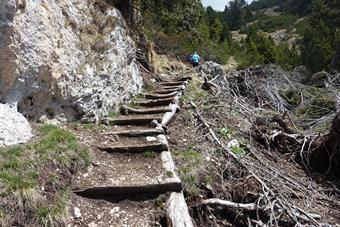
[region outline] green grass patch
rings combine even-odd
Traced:
[[[183,96],[180,98],[182,102],[186,102],[191,100],[195,102],[202,100],[205,100],[206,98],[209,94],[207,91],[201,89],[200,87],[203,82],[196,79],[194,79],[187,87]]]
[[[198,152],[191,149],[184,151],[174,151],[174,155],[182,160],[188,165],[192,167],[197,167],[203,162],[203,158],[201,153]]]
[[[68,189],[65,189],[57,194],[55,199],[52,204],[38,208],[35,213],[35,223],[39,226],[62,226],[66,222],[67,206],[69,199],[70,193]]]
[[[68,130],[52,125],[43,125],[38,128],[39,136],[34,142],[30,144],[0,149],[0,198],[4,205],[0,211],[0,215],[6,214],[6,226],[10,226],[14,224],[33,226],[64,226],[64,220],[66,209],[65,201],[69,198],[64,196],[63,192],[69,183],[70,175],[67,177],[66,173],[75,173],[81,169],[88,167],[91,163],[91,159],[89,151],[78,143],[77,139],[73,133]],[[45,197],[46,192],[42,192],[40,182],[48,182],[52,177],[55,179],[52,187],[55,189],[48,194],[55,198],[53,205],[50,205],[51,201],[47,199],[52,197]],[[54,170],[59,169],[59,171]]]
[[[223,128],[218,129],[218,134],[224,139],[230,139],[232,135],[233,132],[231,131],[233,130],[227,127],[223,127]]]
[[[176,159],[180,161],[181,162],[181,166],[179,169],[179,174],[183,183],[185,189],[188,193],[191,196],[195,197],[199,195],[200,191],[200,190],[197,185],[200,185],[199,178],[198,176],[201,170],[203,163],[203,158],[202,154],[194,150],[190,149],[189,150],[181,151],[176,150],[173,152]]]
[[[121,113],[117,111],[118,112],[109,112],[108,117],[112,118],[116,118],[122,115],[121,114]]]
[[[171,171],[166,171],[165,174],[166,177],[170,178],[174,176],[174,173]]]
[[[244,148],[237,146],[233,146],[230,148],[233,153],[238,155],[242,155],[246,153],[244,149]]]
[[[148,158],[152,158],[153,159],[157,157],[157,154],[155,152],[151,151],[146,151],[143,153],[143,157]]]

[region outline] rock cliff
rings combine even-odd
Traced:
[[[97,121],[100,117],[117,108],[119,103],[126,100],[142,88],[142,79],[136,58],[136,44],[129,35],[129,30],[121,14],[117,9],[103,1],[97,1],[70,0],[66,1],[48,0],[6,0],[0,2],[0,94],[1,102],[16,106],[21,113],[28,119],[39,120],[56,118],[62,121],[80,119],[87,122]]]
[[[31,128],[29,124],[25,118],[14,109],[7,105],[1,104],[0,105],[0,147],[4,146],[8,146],[26,142],[32,137]]]

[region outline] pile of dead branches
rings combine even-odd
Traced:
[[[248,120],[252,127],[248,129],[253,138],[267,149],[259,151],[257,147],[246,147],[247,155],[239,156],[232,152],[218,137],[216,131],[207,121],[204,117],[204,110],[197,107],[195,103],[191,103],[194,109],[194,114],[197,118],[197,123],[205,127],[208,134],[215,142],[218,147],[223,150],[226,157],[237,165],[247,174],[246,178],[256,180],[259,191],[256,190],[256,200],[250,203],[242,203],[212,198],[201,202],[204,204],[227,207],[242,213],[246,220],[243,224],[251,226],[328,226],[320,210],[325,206],[340,207],[340,203],[332,198],[336,190],[323,188],[309,177],[311,169],[314,164],[314,160],[321,161],[328,171],[338,169],[340,163],[339,146],[339,130],[340,114],[335,118],[331,132],[329,133],[329,127],[336,114],[340,94],[339,75],[333,75],[327,74],[324,86],[314,86],[311,82],[307,85],[302,83],[300,78],[275,66],[263,66],[237,71],[233,71],[226,75],[219,75],[211,81],[205,81],[204,87],[218,90],[216,96],[218,100],[227,104],[232,110]],[[298,179],[279,167],[275,157],[275,151],[288,156],[286,165],[290,166],[289,162],[298,163],[304,168],[307,174]],[[332,191],[331,195],[325,192]],[[322,152],[316,155],[316,151]]]
[[[340,74],[331,75],[324,72],[321,75],[326,75],[327,81],[326,85],[321,88],[314,86],[311,82],[307,85],[302,83],[303,76],[295,73],[291,73],[284,70],[279,67],[273,65],[271,66],[261,66],[238,71],[233,71],[227,74],[214,78],[211,82],[219,86],[222,94],[226,98],[232,101],[236,107],[245,115],[250,116],[257,114],[261,116],[270,111],[278,113],[288,112],[294,115],[296,124],[304,130],[322,128],[334,118],[338,107],[340,106],[340,85],[339,80]],[[312,77],[317,77],[317,73]]]
[[[335,147],[325,144],[330,142],[329,137],[329,131],[332,121],[335,117],[339,106],[340,94],[340,74],[331,74],[324,72],[317,73],[312,76],[307,85],[302,83],[303,76],[299,76],[295,73],[288,72],[276,66],[262,66],[238,71],[234,71],[226,75],[220,76],[214,79],[213,83],[220,88],[221,98],[229,101],[231,106],[252,123],[251,133],[254,139],[265,145],[268,149],[279,151],[282,153],[291,153],[295,155],[295,160],[300,163],[307,169],[311,166],[319,170],[326,170],[327,173],[336,171],[340,165],[340,161],[334,161],[337,153],[336,149],[328,147]],[[322,159],[324,163],[316,162],[310,159],[316,155],[311,155],[313,152],[322,153],[324,157],[328,157],[328,160]],[[319,85],[322,81],[323,86]]]
[[[321,205],[331,203],[335,206],[340,206],[337,201],[332,201],[326,193],[321,193],[318,185],[312,182],[296,179],[284,171],[277,167],[277,163],[255,148],[247,148],[248,155],[243,156],[239,156],[231,151],[218,137],[214,130],[202,115],[195,103],[191,103],[194,113],[197,118],[197,125],[203,125],[207,133],[213,140],[218,148],[223,150],[226,158],[238,166],[239,171],[247,173],[245,177],[246,181],[255,181],[257,185],[254,189],[249,188],[248,190],[253,190],[253,197],[256,197],[255,201],[248,203],[243,203],[216,198],[212,198],[202,201],[203,205],[226,207],[229,211],[234,211],[236,216],[244,218],[243,222],[239,220],[239,223],[247,224],[249,226],[303,226],[307,225],[316,226],[328,226],[323,221],[322,215],[315,212],[315,204]],[[223,171],[228,171],[226,167]]]

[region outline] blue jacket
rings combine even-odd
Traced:
[[[197,54],[193,54],[191,57],[191,61],[194,63],[199,63],[200,59],[200,56]]]

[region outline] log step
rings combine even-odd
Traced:
[[[190,216],[186,202],[183,193],[173,192],[168,200],[166,204],[166,210],[168,219],[169,218],[172,225],[170,226],[177,226],[194,227],[194,225]]]
[[[185,89],[181,88],[167,89],[162,89],[160,88],[155,90],[154,89],[153,93],[160,94],[169,94],[175,92],[183,91]]]
[[[165,133],[163,128],[152,128],[148,129],[139,129],[141,130],[136,129],[121,131],[111,132],[105,133],[102,135],[107,136],[116,136],[135,137],[149,136],[153,136],[163,134]]]
[[[165,82],[159,83],[159,85],[164,86],[180,86],[185,84],[185,81],[173,81],[169,82]]]
[[[106,118],[102,120],[102,123],[106,125],[149,125],[152,121],[156,120],[160,122],[162,119],[162,115],[158,114],[153,115],[151,114],[149,115],[134,115],[121,117],[115,118]]]
[[[165,106],[171,104],[174,100],[174,98],[168,98],[164,99],[148,100],[135,101],[134,103],[135,105],[144,106],[152,107],[155,106]]]
[[[185,86],[183,85],[181,86],[160,86],[159,89],[163,90],[167,90],[180,89],[184,90],[185,88]]]
[[[169,150],[168,143],[165,136],[163,135],[159,135],[156,137],[151,137],[145,138],[145,141],[137,140],[134,141],[130,140],[126,140],[126,142],[115,143],[109,142],[101,143],[98,148],[109,153],[139,153],[148,151],[149,152],[160,152]]]
[[[130,197],[132,197],[137,194],[164,194],[168,192],[179,192],[182,190],[182,186],[180,182],[171,182],[167,183],[159,183],[151,184],[136,186],[106,186],[92,187],[85,190],[77,191],[73,192],[77,194],[86,197],[122,197],[127,199]]]
[[[121,113],[125,115],[132,114],[155,114],[162,113],[171,112],[171,108],[169,107],[159,107],[151,108],[137,109],[129,107],[124,105],[121,109]]]
[[[74,181],[72,188],[73,192],[86,197],[95,196],[106,196],[119,197],[130,196],[136,194],[145,194],[152,193],[159,194],[169,192],[179,191],[183,188],[177,173],[172,171],[171,167],[165,165],[164,163],[169,164],[168,160],[163,160],[163,157],[170,152],[160,153],[151,153],[149,150],[148,152],[137,154],[124,154],[118,153],[112,154],[102,153],[103,155],[97,161],[97,166],[91,166],[86,173],[77,177]]]
[[[179,78],[173,80],[175,81],[191,81],[192,79],[192,77],[183,77]]]
[[[174,97],[179,94],[179,91],[177,91],[167,94],[151,94],[153,93],[148,94],[144,94],[144,97],[147,99],[156,99],[169,98]]]
[[[166,145],[159,142],[156,143],[144,144],[124,145],[122,146],[99,146],[98,148],[109,153],[141,153],[146,151],[155,152],[159,152],[168,150],[168,148]]]
[[[156,214],[159,209],[157,206],[157,196],[145,201],[121,200],[115,201],[110,198],[97,199],[91,198],[86,198],[73,193],[71,195],[72,204],[70,208],[70,213],[73,214],[78,209],[82,219],[78,220],[71,215],[68,221],[68,226],[98,227],[124,227],[122,226],[131,227],[156,226],[155,223],[161,223],[160,216]]]
[[[163,156],[169,157],[169,155],[161,153],[154,157],[147,156],[140,154],[132,155],[128,156],[124,154],[115,154],[97,157],[96,158],[97,165],[89,168],[87,172],[76,177],[72,188],[74,193],[71,194],[72,205],[71,206],[71,212],[77,210],[82,214],[81,226],[153,226],[161,221],[154,219],[158,217],[159,207],[159,202],[164,203],[168,198],[168,193],[179,192],[183,189],[177,174],[169,174],[170,166],[175,164],[170,160],[163,160]],[[80,221],[70,216],[70,222],[76,226]]]

